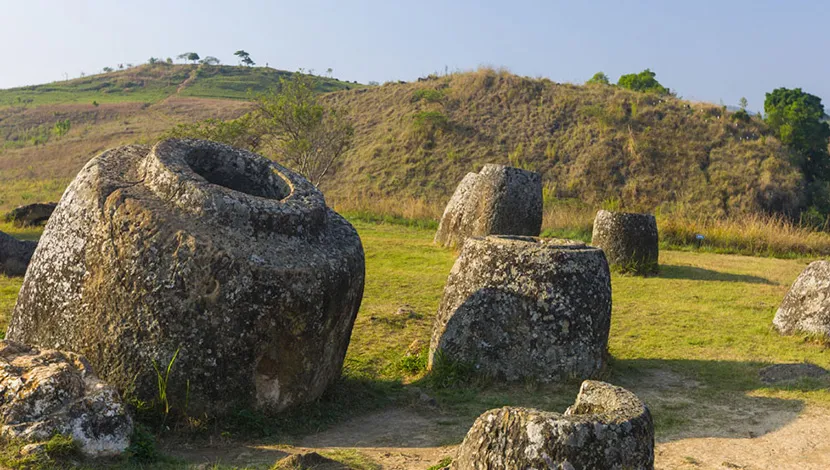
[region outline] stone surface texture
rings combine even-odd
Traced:
[[[20,292],[8,332],[8,338],[42,347],[75,351],[87,357],[102,377],[122,390],[134,386],[138,397],[149,401],[158,393],[153,362],[165,369],[178,350],[167,392],[175,403],[183,403],[188,395],[190,413],[222,414],[243,407],[279,411],[293,405],[314,400],[338,377],[362,296],[364,281],[364,255],[359,236],[351,225],[327,206],[322,194],[304,178],[260,156],[213,142],[175,139],[158,143],[155,147],[127,146],[107,151],[90,161],[72,182],[47,225]]]
[[[115,389],[99,380],[85,358],[73,353],[53,350],[38,350],[22,344],[9,341],[0,341],[0,415],[2,419],[1,431],[4,437],[34,441],[45,441],[57,433],[72,436],[84,454],[97,457],[118,455],[128,447],[133,428],[133,424],[126,407]]]
[[[490,236],[468,239],[449,276],[434,324],[429,355],[430,369],[440,360],[471,364],[476,372],[508,381],[515,381],[530,378],[547,383],[575,378],[583,379],[595,376],[604,366],[611,316],[611,289],[609,269],[602,251],[575,241],[511,236]]]
[[[17,207],[9,212],[4,219],[8,222],[11,222],[18,227],[42,225],[46,223],[56,207],[57,203],[36,203]]]
[[[632,392],[603,382],[585,381],[574,404],[563,414],[524,408],[507,407],[486,412],[478,418],[466,436],[451,467],[458,470],[486,469],[491,470],[534,469],[581,470],[649,470],[654,468],[654,434],[652,418],[648,408]]]
[[[37,242],[20,240],[3,232],[0,232],[0,272],[8,276],[21,276],[25,274],[31,259],[38,244]]]
[[[610,266],[623,272],[644,275],[655,274],[659,271],[658,259],[659,255],[658,238],[658,231],[655,217],[650,214],[641,214],[599,210],[596,216],[593,227],[592,245],[602,249],[605,253]]]
[[[826,336],[830,336],[830,261],[816,261],[809,264],[795,281],[785,296],[773,319],[773,324],[776,330],[783,334],[793,334],[799,332]]]
[[[538,236],[541,230],[542,216],[542,194],[541,177],[538,173],[501,165],[486,164],[479,173],[469,173],[462,180],[445,209],[434,241],[444,246],[462,246],[467,238],[494,234]]]

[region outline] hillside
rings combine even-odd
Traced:
[[[390,83],[382,86],[327,95],[332,102],[352,110],[356,125],[356,146],[325,189],[332,195],[408,196],[430,200],[446,200],[465,173],[479,170],[483,164],[492,162],[524,167],[542,172],[547,197],[575,198],[595,207],[608,199],[619,198],[626,207],[649,210],[681,206],[699,213],[723,215],[745,212],[795,212],[802,202],[802,177],[791,161],[791,152],[767,134],[765,123],[754,119],[747,122],[736,121],[720,107],[635,92],[604,85],[578,86],[522,77],[484,68],[474,73],[455,74],[407,84]]]
[[[209,119],[232,119],[249,110],[249,90],[253,93],[263,92],[277,85],[280,78],[291,73],[268,68],[155,64],[145,64],[137,67],[60,82],[4,90],[0,90],[0,212],[23,203],[57,200],[68,183],[86,161],[107,148],[130,143],[151,143],[163,132],[180,123]],[[363,86],[321,77],[319,90],[323,92]],[[62,134],[58,127],[58,122],[68,122],[68,131]]]
[[[280,78],[290,76],[292,72],[278,70],[271,68],[216,65],[187,65],[162,63],[146,64],[126,69],[46,84],[0,90],[0,107],[28,105],[33,106],[48,104],[83,103],[90,104],[94,101],[100,103],[140,102],[153,103],[171,96],[214,98],[221,99],[247,99],[250,92],[259,93],[267,91],[279,83]],[[355,83],[343,82],[335,79],[320,77],[320,92],[327,92],[362,87]]]
[[[759,120],[737,121],[721,107],[635,92],[604,85],[578,86],[522,77],[484,68],[476,72],[454,74],[412,83],[390,83],[373,88],[327,80],[322,89],[358,87],[324,95],[326,100],[350,110],[356,128],[355,145],[323,188],[332,199],[366,196],[376,199],[414,198],[440,208],[464,174],[490,162],[510,164],[542,172],[546,199],[575,200],[593,208],[610,199],[619,199],[629,209],[681,208],[709,215],[729,215],[747,212],[794,214],[803,201],[802,176],[792,163],[790,151],[768,134],[765,124]],[[106,148],[132,142],[152,143],[161,133],[178,123],[210,118],[231,119],[250,109],[241,92],[255,82],[261,89],[285,72],[235,67],[147,66],[56,84],[0,91],[0,103],[31,92],[33,102],[0,108],[0,210],[28,201],[57,199],[66,183],[88,159]],[[59,120],[72,122],[66,135],[56,135]],[[124,87],[123,80],[135,82],[144,77],[141,87]]]

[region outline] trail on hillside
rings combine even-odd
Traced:
[[[177,95],[188,86],[196,79],[197,75],[198,68],[190,71],[189,76],[181,83],[178,86],[175,93]]]

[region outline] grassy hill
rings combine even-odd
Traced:
[[[485,68],[475,72],[430,77],[422,81],[370,87],[323,79],[320,91],[337,90],[323,98],[350,111],[356,129],[355,145],[323,187],[332,202],[360,199],[414,209],[435,218],[463,175],[488,163],[504,163],[542,172],[547,206],[566,207],[556,213],[568,216],[572,207],[580,207],[589,227],[592,210],[607,202],[630,209],[726,216],[741,214],[796,214],[803,202],[803,179],[789,150],[773,137],[760,119],[738,120],[722,107],[600,85],[579,86],[523,77]],[[0,91],[0,145],[0,211],[25,202],[57,199],[63,187],[87,160],[106,148],[132,142],[151,143],[175,124],[209,118],[234,119],[250,109],[247,90],[264,91],[287,72],[257,68],[155,64],[59,83]],[[67,119],[72,125],[64,135],[55,125]]]
[[[484,163],[505,163],[542,172],[547,199],[574,199],[593,207],[614,198],[627,208],[648,210],[682,208],[714,216],[751,212],[794,214],[802,203],[802,176],[792,162],[791,152],[772,136],[760,120],[739,121],[721,107],[631,91],[604,85],[578,86],[522,77],[485,68],[476,72],[450,75],[413,83],[391,83],[381,86],[326,95],[331,101],[352,111],[356,125],[356,146],[325,188],[333,195],[353,195],[362,191],[366,195],[445,201],[466,172],[478,171]]]
[[[0,90],[0,212],[24,203],[57,200],[68,183],[86,161],[107,148],[130,143],[151,143],[162,133],[179,123],[196,121],[210,118],[231,119],[239,116],[249,109],[248,97],[253,93],[263,92],[278,85],[280,79],[292,72],[259,67],[214,66],[148,64],[137,67],[60,82]],[[321,92],[358,88],[362,85],[321,77],[319,88]],[[58,130],[58,123],[69,121],[68,132]]]
[[[49,104],[81,103],[90,104],[94,101],[100,103],[142,102],[153,103],[174,95],[181,96],[226,99],[247,99],[253,93],[265,92],[279,83],[280,78],[290,76],[292,72],[260,67],[189,65],[178,65],[163,63],[141,65],[126,69],[53,83],[0,90],[0,107],[28,105],[33,106]],[[344,82],[330,78],[320,78],[320,92],[326,92],[362,87],[355,83]]]

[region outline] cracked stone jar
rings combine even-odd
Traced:
[[[646,405],[630,391],[604,382],[584,381],[575,402],[562,414],[525,408],[509,407],[487,411],[478,418],[466,436],[451,467],[453,470],[474,469],[561,469],[654,470],[654,431],[652,415]]]
[[[441,361],[470,365],[478,373],[508,381],[531,379],[546,383],[594,377],[604,366],[611,318],[611,289],[609,268],[602,251],[577,241],[513,236],[490,236],[468,239],[450,273],[434,324],[429,357],[429,368],[439,367]]]
[[[174,407],[187,405],[190,413],[222,414],[242,407],[277,411],[318,398],[339,375],[364,288],[364,254],[359,236],[351,225],[327,206],[322,194],[303,177],[256,154],[212,142],[195,140],[166,140],[153,147],[129,146],[108,150],[87,163],[67,189],[45,229],[20,292],[7,338],[41,347],[73,351],[86,356],[102,378],[124,391],[132,389],[140,399],[151,400],[159,394],[155,365],[164,370],[172,363],[167,392]]]

